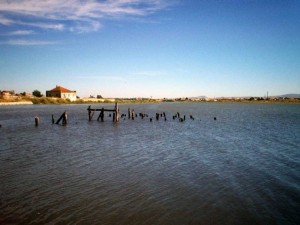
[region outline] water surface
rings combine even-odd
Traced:
[[[163,104],[120,105],[121,113],[127,113],[128,108],[134,108],[136,113],[146,113],[153,117],[152,124],[149,118],[121,119],[118,124],[113,123],[107,112],[104,123],[96,121],[98,114],[89,123],[86,105],[52,105],[6,106],[0,107],[0,191],[0,224],[173,224],[300,224],[300,105],[295,104],[181,103],[161,103]],[[57,119],[66,109],[68,113],[68,126],[52,125],[51,114]],[[186,121],[173,120],[172,116],[178,112],[186,117]],[[167,121],[155,119],[155,113],[166,113]],[[40,116],[40,126],[34,127],[34,116]],[[192,115],[196,120],[190,120],[188,115]],[[113,108],[113,105],[103,105],[107,108]]]

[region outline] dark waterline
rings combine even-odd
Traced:
[[[0,224],[300,224],[300,105],[284,104],[249,104],[163,103],[165,104],[120,105],[121,113],[127,113],[128,107],[134,108],[136,113],[147,113],[155,118],[151,124],[149,118],[130,120],[121,120],[118,124],[112,123],[107,114],[103,123],[95,121],[98,115],[89,123],[87,112],[87,105],[5,106],[0,108],[0,191]],[[68,113],[68,123],[66,127],[51,124],[51,115],[55,114],[56,120],[66,109]],[[167,121],[161,120],[155,121],[156,112],[167,112]],[[188,117],[183,123],[171,118],[177,112]],[[40,116],[40,126],[34,127],[34,116]],[[188,115],[193,115],[196,120],[190,120]],[[114,105],[104,105],[112,109]]]

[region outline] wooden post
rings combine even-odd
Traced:
[[[116,114],[114,112],[113,114],[113,122],[115,122],[115,118]]]
[[[63,120],[62,124],[65,125],[67,124],[67,115],[66,110],[57,121],[56,124],[59,124],[61,120]]]
[[[131,112],[132,113],[131,117],[133,121],[135,116],[134,115],[135,113],[133,108]]]
[[[67,115],[66,110],[63,115],[63,118],[62,125],[65,126],[67,125]]]
[[[39,124],[39,117],[36,116],[35,119],[35,126],[38,126]]]
[[[97,119],[98,122],[101,117],[101,122],[103,122],[104,113],[104,109],[102,108],[99,115]]]
[[[131,111],[129,107],[128,109],[128,119],[132,118],[131,117]]]
[[[91,121],[91,106],[89,106],[88,109],[89,121]]]
[[[52,124],[56,123],[55,122],[54,115],[52,113]]]
[[[116,110],[115,114],[116,112],[115,118],[115,122],[118,122],[119,120],[119,112],[118,103],[115,103],[115,112]]]
[[[101,122],[104,122],[104,108],[102,108],[101,111]]]

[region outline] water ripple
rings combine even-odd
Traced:
[[[87,121],[86,106],[35,106],[0,108],[1,123],[0,166],[0,224],[167,224],[242,224],[278,224],[295,224],[299,221],[300,187],[300,157],[299,153],[300,133],[300,113],[299,106],[292,105],[234,104],[206,104],[181,104],[121,105],[121,112],[127,112],[128,107],[134,107],[136,112],[146,112],[155,117],[156,112],[167,112],[167,121],[162,120],[150,122],[148,118],[131,120],[125,119],[114,125],[107,117],[105,122]],[[67,109],[70,120],[67,127],[51,125],[51,116]],[[182,123],[171,118],[177,112],[195,117],[195,121],[188,119]],[[35,128],[33,117],[40,115],[41,125]],[[25,112],[20,114],[19,109]]]

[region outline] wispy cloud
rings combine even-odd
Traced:
[[[31,30],[15,30],[17,31],[13,31],[6,34],[6,35],[11,36],[22,36],[35,34],[35,32]]]
[[[174,3],[177,0],[107,0],[103,1],[91,0],[47,0],[43,1],[29,0],[16,0],[14,1],[0,1],[0,24],[7,26],[15,24],[26,26],[31,26],[61,31],[66,30],[80,32],[90,32],[99,30],[101,28],[103,20],[115,18],[120,19],[128,17],[141,17],[165,9]],[[35,22],[32,22],[33,17]],[[19,19],[21,16],[22,20]]]
[[[0,25],[3,25],[8,26],[14,23],[14,21],[5,17],[1,15],[0,16]],[[1,12],[1,8],[0,10]]]
[[[13,39],[15,40],[11,40],[0,42],[1,45],[9,45],[26,46],[34,46],[49,45],[53,45],[59,43],[57,42],[46,41],[34,40],[29,40],[17,39]]]
[[[45,29],[61,31],[64,30],[65,27],[64,24],[60,23],[53,23],[37,22],[35,23],[31,22],[27,22],[15,21],[16,24],[28,26],[42,28],[40,29]]]

